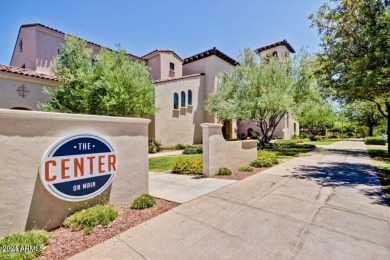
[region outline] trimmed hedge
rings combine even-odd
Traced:
[[[182,150],[191,145],[187,145],[181,144],[180,143],[172,146],[162,146],[162,150]]]
[[[380,137],[367,137],[364,139],[364,143],[370,145],[386,145],[386,140],[387,142],[386,138]]]
[[[231,175],[232,173],[233,172],[229,169],[224,167],[223,168],[219,168],[218,171],[217,175]]]
[[[172,173],[183,174],[187,175],[188,174],[193,174],[202,175],[203,173],[203,161],[201,156],[198,156],[200,157],[192,158],[179,157],[173,162],[172,169]]]
[[[253,161],[250,164],[250,166],[259,168],[262,167],[269,167],[273,166],[273,163],[272,162],[268,160],[264,161],[258,159]]]
[[[190,145],[192,146],[188,146],[184,149],[183,154],[201,154],[203,153],[203,149],[202,145]]]

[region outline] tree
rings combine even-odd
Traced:
[[[297,114],[297,118],[300,124],[301,128],[305,129],[313,136],[317,135],[321,130],[326,130],[327,128],[331,128],[336,120],[336,115],[331,106],[327,101],[322,99],[318,92],[311,94],[311,97]]]
[[[388,132],[390,132],[390,50],[390,42],[389,38],[390,20],[389,1],[375,0],[356,1],[352,0],[331,0],[320,7],[316,14],[313,14],[309,17],[312,21],[312,26],[317,27],[321,38],[322,51],[318,55],[319,69],[317,73],[321,85],[335,98],[349,102],[355,100],[363,100],[373,102],[380,113],[387,121]],[[388,148],[390,156],[390,144]]]
[[[374,132],[374,128],[382,124],[384,120],[383,116],[380,113],[375,105],[371,102],[366,102],[356,101],[346,106],[346,115],[348,119],[355,121],[360,125],[368,127],[369,131],[368,135],[373,137]]]
[[[100,53],[95,58],[94,65],[90,61],[92,50],[87,48],[86,42],[76,37],[65,35],[65,43],[60,53],[54,61],[52,68],[53,73],[59,78],[60,86],[54,89],[46,88],[45,92],[53,97],[48,102],[39,105],[41,109],[47,111],[73,113],[102,115],[132,117],[150,117],[154,116],[157,110],[154,104],[154,86],[150,79],[149,70],[145,64],[132,60],[119,45],[117,53],[103,48]]]
[[[292,115],[304,101],[307,90],[310,80],[307,70],[308,64],[306,55],[295,57],[302,57],[294,60],[288,59],[281,61],[274,57],[269,57],[266,62],[259,64],[255,54],[248,47],[239,56],[240,64],[231,72],[227,72],[222,75],[221,82],[215,93],[211,95],[207,101],[206,108],[208,112],[216,113],[218,118],[224,120],[229,120],[236,119],[244,121],[250,120],[256,123],[260,128],[262,136],[261,143],[268,143],[272,137],[275,128],[284,117]]]

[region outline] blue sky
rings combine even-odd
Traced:
[[[116,43],[120,43],[128,52],[140,56],[144,55],[155,49],[172,49],[184,58],[211,48],[215,46],[220,50],[235,59],[240,51],[248,46],[253,49],[285,39],[297,50],[305,46],[311,52],[319,51],[319,37],[315,29],[310,29],[309,15],[317,10],[324,1],[302,0],[195,0],[144,0],[140,1],[112,0],[65,0],[61,1],[51,0],[0,0],[0,21],[2,25],[0,32],[0,64],[9,64],[20,25],[30,23],[40,23],[67,33],[72,34],[107,47],[114,48]]]

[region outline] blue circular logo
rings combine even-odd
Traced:
[[[89,199],[97,195],[106,189],[112,182],[116,174],[118,166],[117,157],[112,145],[107,141],[101,137],[90,134],[76,134],[61,139],[54,143],[45,153],[42,159],[39,169],[39,173],[42,183],[51,194],[60,199],[68,201],[80,201]]]

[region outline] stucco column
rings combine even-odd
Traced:
[[[203,147],[203,173],[205,177],[213,177],[215,174],[215,167],[211,164],[209,160],[210,158],[210,154],[213,154],[215,156],[224,156],[224,153],[216,149],[217,145],[214,144],[221,143],[221,146],[224,141],[222,134],[222,124],[204,123],[200,125],[202,126]],[[212,146],[209,144],[213,144]]]

